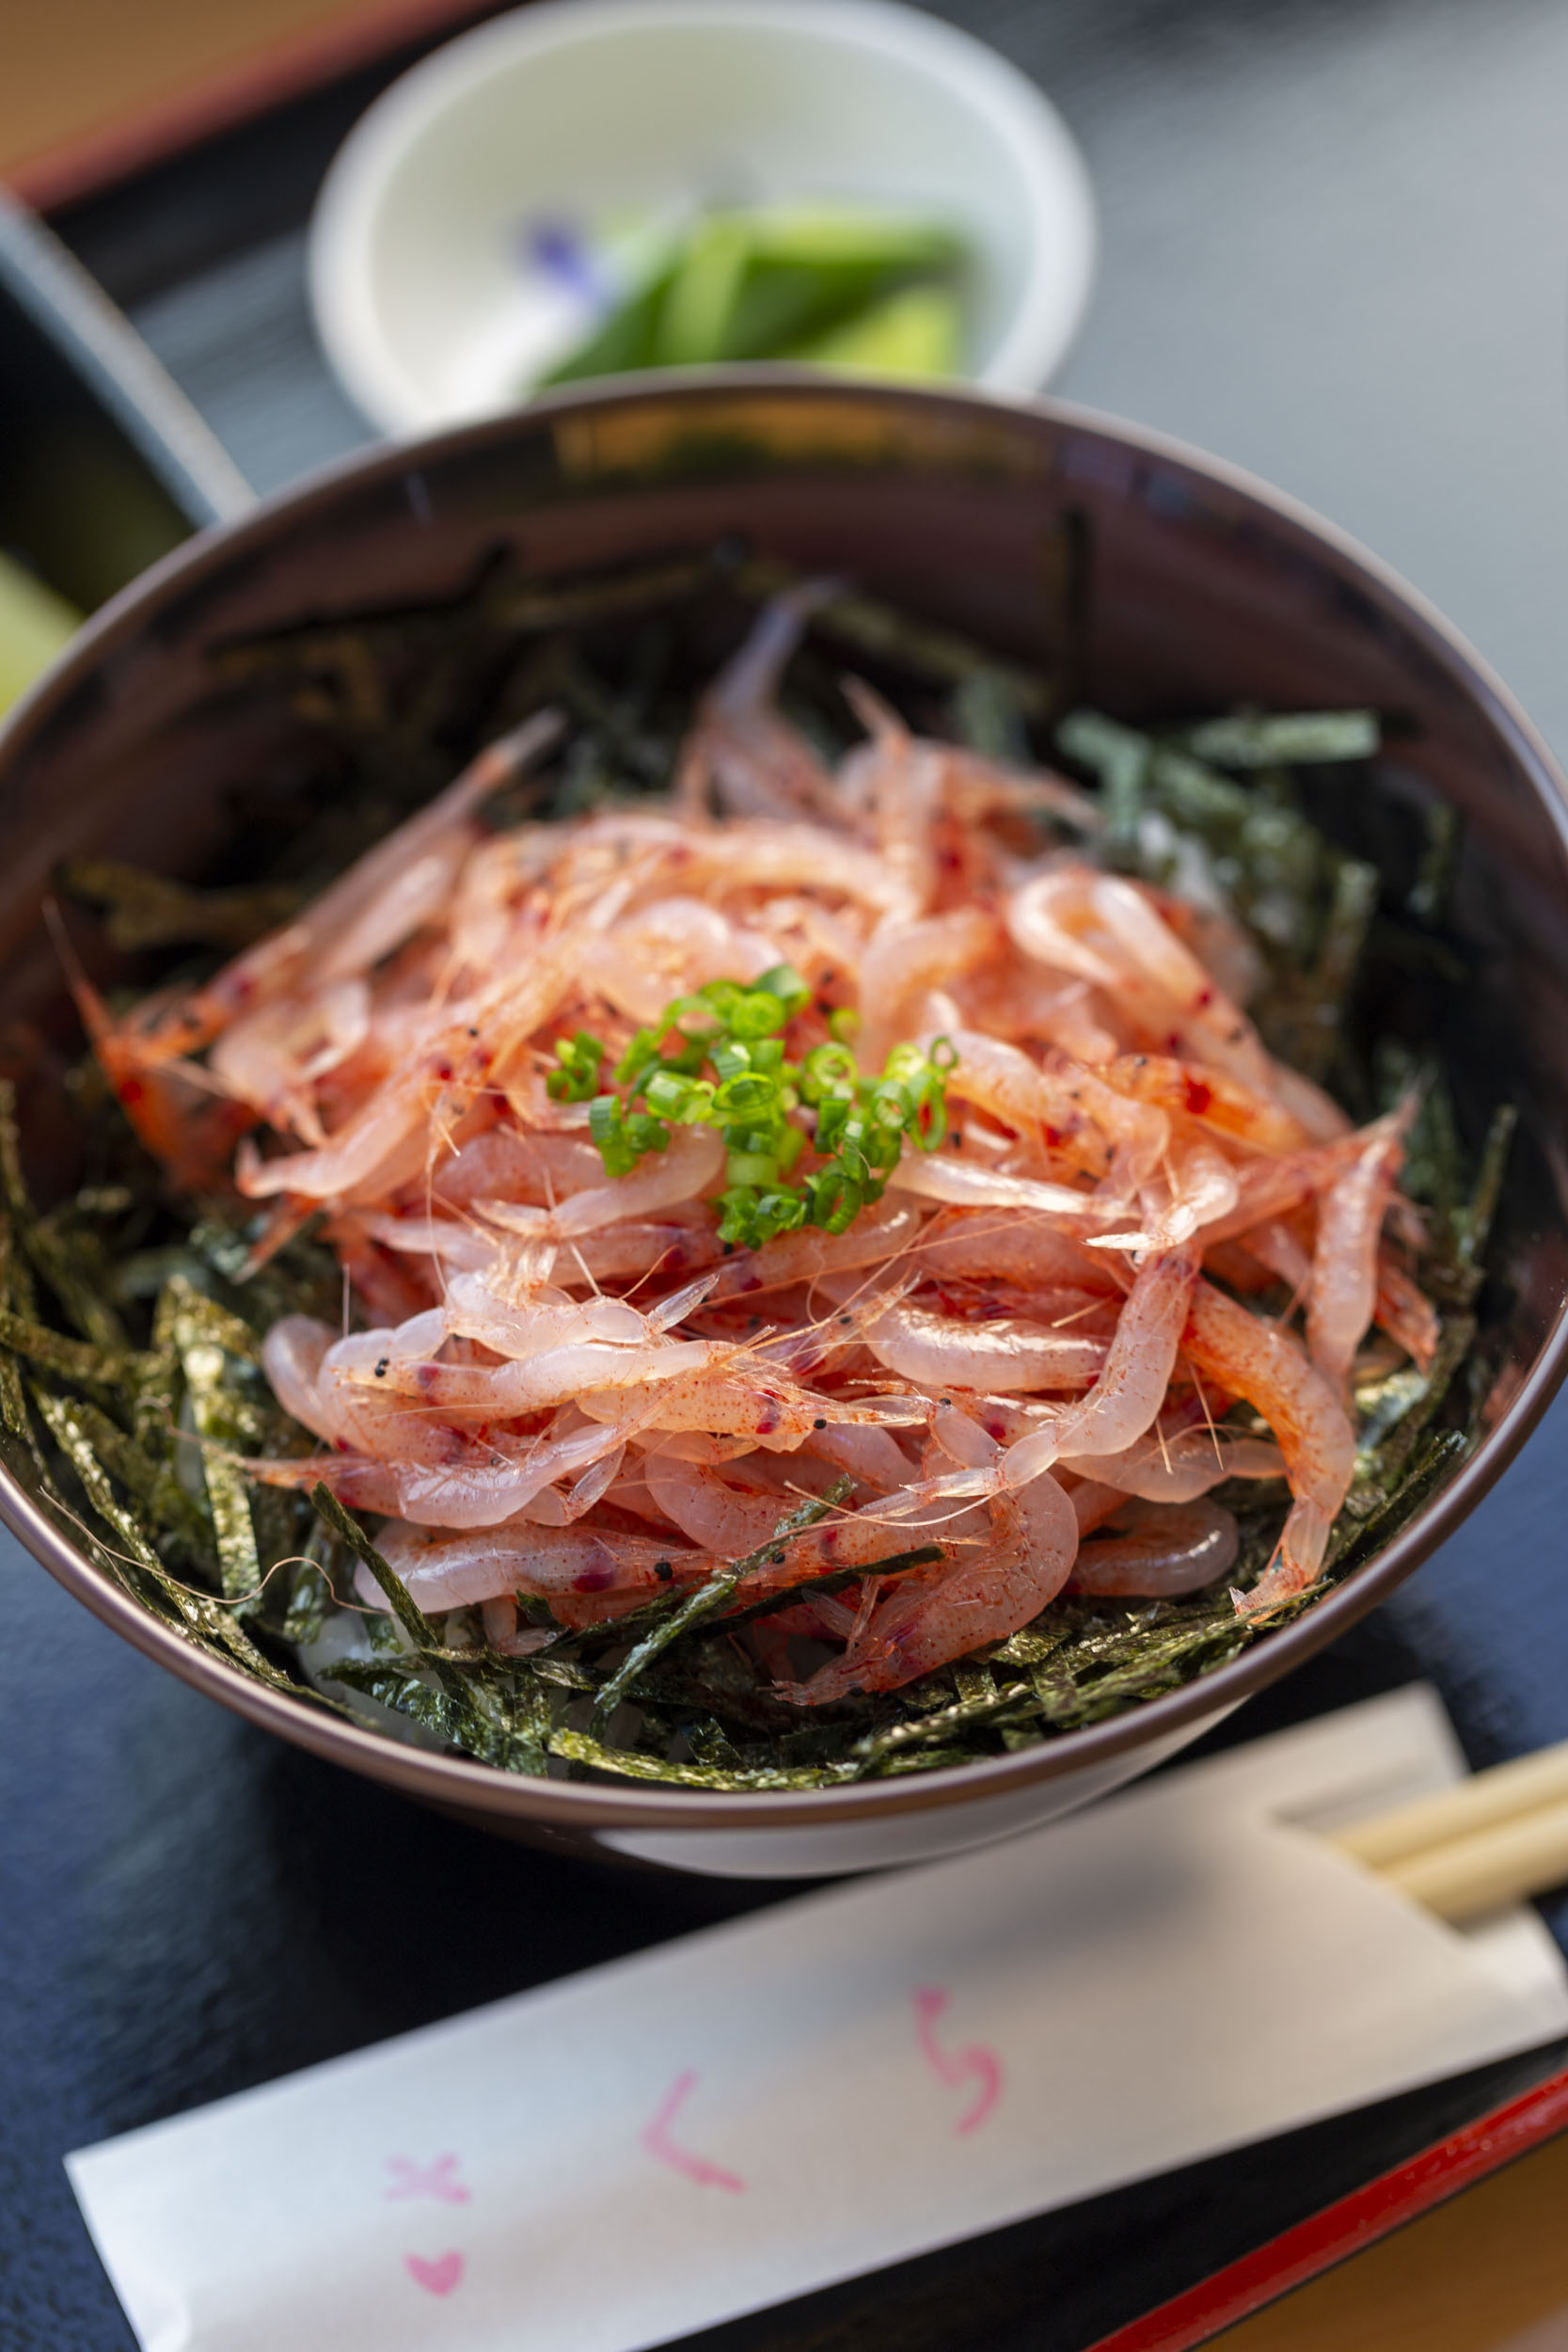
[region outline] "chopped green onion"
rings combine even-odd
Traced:
[[[752,1186],[776,1184],[780,1172],[777,1154],[766,1151],[745,1150],[732,1150],[727,1153],[726,1171],[730,1185]]]
[[[786,1017],[793,1017],[806,1009],[811,1000],[811,988],[796,969],[788,963],[782,963],[767,970],[754,984],[755,990],[768,993],[778,998],[784,1008]]]
[[[841,1167],[831,1167],[808,1178],[805,1186],[809,1221],[833,1235],[846,1232],[864,1203],[864,1192]]]
[[[788,1016],[785,1007],[768,993],[759,990],[746,993],[733,1009],[729,1024],[732,1036],[743,1040],[758,1040],[769,1037],[784,1025]]]
[[[600,1153],[608,1174],[613,1177],[628,1174],[649,1150],[663,1151],[668,1148],[669,1131],[658,1120],[645,1113],[626,1113],[617,1096],[608,1094],[597,1096],[590,1106],[590,1134]]]
[[[859,1074],[854,1057],[846,1045],[835,1042],[816,1046],[806,1055],[801,1065],[801,1093],[807,1104],[816,1104],[831,1095],[846,1094],[854,1087]]]
[[[853,1014],[831,1014],[832,1041],[814,1046],[799,1065],[787,1059],[781,1030],[811,1002],[809,986],[792,966],[781,963],[750,988],[721,977],[667,1006],[656,1025],[638,1029],[613,1071],[626,1096],[594,1091],[607,1049],[586,1030],[557,1045],[560,1068],[547,1081],[554,1095],[590,1103],[590,1132],[610,1176],[626,1175],[648,1152],[666,1149],[672,1125],[710,1124],[720,1128],[725,1147],[726,1188],[719,1197],[720,1236],[727,1245],[752,1248],[808,1222],[833,1233],[845,1232],[863,1206],[879,1198],[909,1137],[923,1151],[934,1150],[947,1133],[942,1073],[958,1060],[950,1041],[939,1038],[929,1056],[910,1041],[894,1046],[880,1073],[862,1074],[846,1037],[858,1025]],[[810,1141],[821,1162],[798,1190],[787,1181]],[[815,1111],[815,1135],[791,1120],[803,1103]]]
[[[745,1072],[726,1079],[718,1089],[714,1098],[715,1108],[721,1117],[731,1120],[758,1120],[779,1106],[781,1090],[777,1078],[763,1073]]]
[[[555,1051],[560,1067],[546,1078],[546,1091],[552,1100],[580,1102],[589,1100],[597,1090],[599,1068],[607,1050],[602,1042],[586,1030],[579,1030],[572,1040],[558,1040]]]

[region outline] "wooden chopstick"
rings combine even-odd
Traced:
[[[1478,1774],[1442,1792],[1331,1834],[1329,1841],[1451,1923],[1457,1924],[1568,1882],[1568,1741]]]

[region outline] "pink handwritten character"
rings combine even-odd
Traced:
[[[936,2023],[950,2004],[951,1994],[944,1989],[922,1986],[913,1990],[917,2032],[923,2055],[942,2083],[956,2088],[973,2078],[977,2091],[969,2108],[955,2125],[955,2135],[965,2135],[976,2129],[987,2119],[1001,2094],[1004,2072],[996,2052],[985,2045],[972,2042],[952,2053],[943,2050],[936,2039]]]
[[[394,2176],[393,2184],[384,2191],[387,2201],[398,2201],[423,2196],[448,2204],[463,2204],[470,2201],[470,2191],[454,2178],[461,2160],[456,2155],[446,2153],[425,2167],[403,2155],[387,2159],[388,2169]]]
[[[671,2136],[671,2127],[682,2106],[694,2090],[699,2078],[696,2069],[688,2068],[677,2076],[641,2136],[642,2147],[657,2161],[679,2172],[700,2185],[715,2187],[736,2193],[744,2192],[746,2185],[736,2173],[677,2144]]]

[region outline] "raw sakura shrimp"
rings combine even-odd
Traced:
[[[386,1517],[380,1548],[424,1609],[483,1608],[486,1637],[515,1654],[751,1558],[731,1647],[800,1708],[903,1687],[1021,1629],[1067,1589],[1113,1600],[1245,1583],[1224,1482],[1281,1480],[1289,1502],[1275,1558],[1235,1605],[1259,1619],[1314,1585],[1355,1468],[1350,1401],[1367,1365],[1432,1364],[1441,1327],[1414,1276],[1421,1219],[1398,1188],[1410,1105],[1357,1132],[1319,1089],[1271,1053],[1246,1008],[1259,957],[1218,905],[1204,860],[1188,900],[1174,831],[1168,892],[1092,863],[1102,811],[1079,787],[914,732],[869,686],[847,681],[842,719],[865,734],[834,762],[780,707],[784,668],[834,586],[816,581],[771,603],[698,703],[673,797],[487,832],[483,803],[557,739],[549,712],[515,730],[297,915],[202,982],[117,1016],[71,964],[88,1035],[129,1115],[176,1183],[264,1205],[256,1265],[313,1217],[353,1288],[344,1327],[287,1314],[267,1333],[262,1360],[277,1399],[319,1450],[250,1464],[255,1477]],[[773,1025],[717,1047],[704,1007],[759,994]],[[711,1107],[741,1080],[786,1123],[765,1133]],[[871,1103],[884,1128],[835,1162],[832,1119]],[[821,1523],[771,1542],[784,1518],[851,1485]],[[911,1093],[911,1069],[940,1073],[940,1101]],[[768,1198],[770,1221],[749,1224],[735,1202]],[[790,1647],[803,1635],[830,1648],[806,1665]]]

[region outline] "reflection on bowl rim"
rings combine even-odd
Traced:
[[[1097,235],[1092,185],[1076,139],[1047,95],[1006,58],[971,33],[895,0],[534,0],[534,5],[483,21],[419,60],[372,103],[338,150],[318,196],[309,232],[308,280],[316,330],[340,380],[362,410],[390,435],[406,437],[458,427],[423,402],[410,405],[405,373],[381,328],[371,284],[373,225],[404,161],[430,124],[467,95],[488,58],[509,61],[625,24],[643,30],[656,15],[799,31],[816,26],[841,39],[857,34],[933,71],[963,94],[1012,157],[1036,209],[1030,219],[1053,215],[1061,234],[1061,251],[1050,251],[1032,231],[1023,285],[990,359],[969,381],[996,392],[1033,393],[1048,381],[1072,345],[1087,302],[1095,270]]]
[[[60,1582],[106,1624],[187,1682],[289,1741],[436,1804],[576,1836],[607,1828],[762,1830],[871,1820],[955,1805],[1093,1768],[1197,1720],[1217,1716],[1329,1644],[1421,1563],[1487,1493],[1537,1424],[1568,1369],[1568,1299],[1563,1302],[1527,1375],[1469,1458],[1374,1557],[1294,1619],[1228,1662],[1164,1694],[1023,1749],[928,1772],[810,1790],[720,1793],[541,1779],[403,1744],[268,1689],[165,1626],[77,1551],[0,1463],[0,1517]],[[752,391],[792,398],[908,403],[927,409],[1018,417],[1108,438],[1135,455],[1190,469],[1311,539],[1349,565],[1432,645],[1502,736],[1530,779],[1568,856],[1568,787],[1545,745],[1504,685],[1444,617],[1388,566],[1308,508],[1239,469],[1179,440],[1072,404],[895,383],[848,383],[800,371],[759,367],[676,372],[561,390],[520,411],[343,459],[167,556],[100,612],[0,727],[0,762],[47,726],[58,707],[152,611],[288,521],[333,504],[342,494],[530,431],[560,414],[661,399],[718,400]]]

